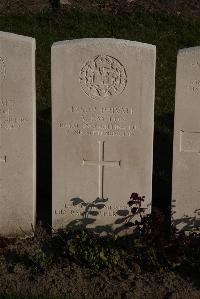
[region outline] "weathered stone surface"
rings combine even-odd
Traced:
[[[178,54],[177,67],[175,112],[174,135],[173,164],[173,176],[172,199],[172,215],[174,223],[180,229],[189,229],[199,222],[200,208],[200,136],[200,104],[199,100],[200,94],[200,47],[194,47],[196,48],[191,48],[180,50]]]
[[[36,104],[35,99],[35,40],[31,38],[3,32],[0,32],[0,235],[23,235],[32,231],[31,224],[34,225],[35,217],[35,204],[36,200],[35,191],[35,165],[36,161],[35,152],[35,108]]]
[[[52,49],[52,110],[53,132],[53,224],[55,228],[67,225],[81,225],[96,228],[97,231],[107,231],[116,229],[123,223],[123,219],[127,214],[127,203],[132,192],[136,192],[145,197],[144,207],[149,207],[151,202],[153,141],[154,98],[155,62],[155,46],[130,41],[111,39],[84,39],[54,43]]]
[[[70,1],[68,0],[60,0],[60,4],[65,5],[70,4]]]

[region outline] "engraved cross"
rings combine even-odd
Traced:
[[[99,154],[98,161],[83,160],[83,166],[87,165],[88,166],[98,166],[99,170],[99,198],[101,199],[105,198],[103,196],[103,192],[104,172],[104,167],[108,166],[109,167],[120,167],[121,161],[105,161],[104,158],[104,147],[105,141],[98,141],[99,147]]]

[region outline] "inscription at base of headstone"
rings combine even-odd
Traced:
[[[155,46],[130,41],[111,39],[82,39],[55,43],[52,48],[52,112],[53,140],[53,227],[80,226],[90,228],[100,232],[117,231],[125,224],[127,214],[129,209],[127,203],[132,192],[145,196],[144,206],[150,211],[152,182],[153,133],[154,111],[155,56],[156,56]]]
[[[35,98],[35,39],[4,32],[0,32],[0,235],[12,236],[19,235],[23,236],[32,233],[32,227],[35,221],[35,204],[36,200],[35,187],[35,170],[36,166],[35,139],[35,107],[36,103]]]
[[[175,113],[174,132],[173,166],[172,204],[172,214],[173,222],[178,229],[188,230],[195,229],[195,227],[200,225],[200,141],[200,104],[199,100],[200,94],[200,47],[195,47],[186,49],[180,50],[178,54],[177,67],[177,73]]]

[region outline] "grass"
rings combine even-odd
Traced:
[[[156,88],[156,103],[155,112],[157,117],[166,113],[173,113],[174,103],[175,71],[177,50],[181,48],[195,46],[200,44],[200,31],[199,22],[186,19],[181,17],[169,16],[161,14],[146,13],[138,10],[133,14],[125,14],[113,16],[109,14],[101,13],[83,12],[76,10],[69,11],[61,14],[54,12],[35,14],[30,15],[4,16],[0,16],[0,30],[35,37],[37,42],[37,101],[39,110],[45,109],[50,106],[50,52],[51,46],[54,42],[62,40],[88,37],[97,38],[109,37],[133,40],[153,44],[157,46],[157,65]],[[165,130],[169,132],[171,128],[166,126]],[[159,125],[158,119],[156,124]]]
[[[43,181],[45,175],[47,178],[47,183],[50,184],[51,177],[50,162],[50,138],[51,134],[50,123],[51,108],[50,89],[50,52],[53,42],[70,39],[89,37],[93,38],[98,37],[102,38],[107,37],[132,40],[153,44],[157,46],[156,94],[155,109],[155,133],[154,156],[153,199],[153,204],[163,209],[170,205],[171,187],[172,149],[175,87],[176,61],[177,51],[182,48],[196,46],[200,44],[200,21],[195,21],[178,16],[172,16],[155,13],[148,13],[141,10],[137,10],[133,13],[112,15],[107,13],[89,12],[85,12],[74,9],[74,10],[63,12],[49,12],[37,14],[0,16],[0,30],[35,37],[37,44],[37,54],[36,58],[37,74],[37,100],[38,122],[38,158],[40,162],[38,172],[39,188],[39,195],[44,198],[49,196],[42,186],[47,184],[40,182],[40,177]],[[44,199],[43,204],[48,211],[47,204]],[[46,152],[49,153],[49,158],[46,157]]]

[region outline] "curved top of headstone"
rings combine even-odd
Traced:
[[[81,39],[77,39],[60,41],[53,43],[53,46],[63,46],[69,44],[82,44],[86,43],[87,45],[90,44],[97,44],[108,43],[119,44],[127,46],[134,46],[140,48],[156,49],[156,46],[154,45],[140,42],[127,40],[111,38],[83,38]]]
[[[199,52],[200,50],[200,46],[196,46],[196,47],[185,48],[181,49],[178,51],[178,55],[183,55],[187,53],[190,54],[188,53],[192,53]]]
[[[35,38],[25,36],[16,34],[13,33],[0,31],[0,39],[1,37],[3,38],[16,39],[20,41],[27,42],[32,42],[34,46],[35,45],[36,47],[36,42]]]

